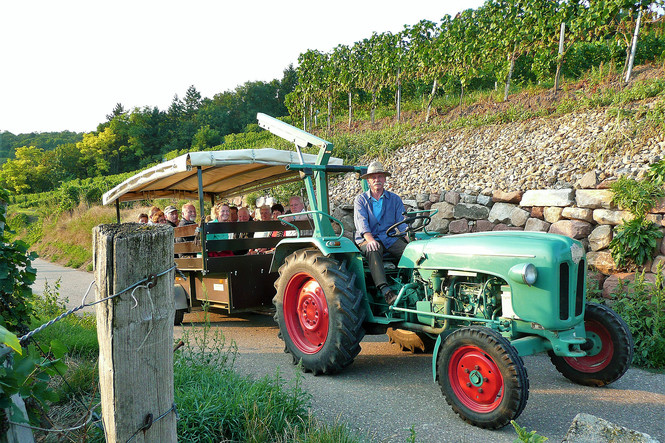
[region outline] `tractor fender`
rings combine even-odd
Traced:
[[[437,338],[434,347],[432,355],[432,368],[433,380],[436,384],[438,378],[437,375],[437,363],[439,350],[442,342],[444,338],[443,337],[441,333]]]
[[[188,295],[185,289],[181,285],[177,284],[174,285],[175,305],[175,310],[181,310],[185,309],[189,312],[190,308],[188,300]]]
[[[286,238],[279,242],[275,249],[269,272],[277,272],[287,256],[298,250],[305,248],[317,248],[323,255],[328,256],[332,254],[360,254],[358,247],[349,239],[345,237],[335,238],[305,237]]]

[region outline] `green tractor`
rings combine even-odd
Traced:
[[[405,214],[406,232],[397,232],[397,225],[389,229],[389,235],[407,236],[409,242],[401,259],[385,271],[398,298],[389,306],[373,284],[365,260],[354,242],[334,230],[333,222],[343,224],[331,216],[328,199],[328,177],[331,173],[350,172],[365,174],[366,166],[327,165],[334,146],[328,142],[266,115],[258,114],[259,125],[294,144],[302,160],[301,149],[314,146],[320,150],[315,163],[290,164],[287,168],[300,171],[312,210],[306,211],[314,226],[312,237],[284,238],[275,248],[270,271],[276,272],[275,319],[288,353],[307,371],[316,374],[333,374],[350,365],[361,350],[361,341],[366,334],[389,334],[392,340],[408,348],[432,349],[432,374],[453,410],[469,423],[484,428],[501,428],[520,415],[528,400],[529,382],[522,356],[547,352],[558,371],[573,382],[590,386],[604,386],[620,378],[628,369],[633,353],[633,341],[626,323],[608,307],[586,301],[586,257],[582,243],[565,236],[526,232],[494,232],[446,236],[426,231],[432,211],[416,211]]]

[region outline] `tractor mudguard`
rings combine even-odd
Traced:
[[[185,310],[190,311],[190,308],[188,300],[188,296],[186,291],[181,285],[177,284],[174,286],[175,300],[175,310]]]

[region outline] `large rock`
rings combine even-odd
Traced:
[[[654,258],[651,268],[651,273],[657,274],[658,272],[658,267],[662,265],[662,271],[665,271],[665,255],[659,255]]]
[[[518,191],[506,192],[499,190],[495,190],[492,195],[492,201],[494,202],[513,203],[518,204],[521,200],[523,195],[523,191]]]
[[[531,210],[531,217],[536,218],[543,220],[544,218],[544,207],[532,207]]]
[[[444,201],[453,205],[457,205],[460,201],[460,193],[459,193],[455,191],[450,191],[446,192],[444,197]]]
[[[650,212],[656,213],[665,214],[665,198],[661,198],[652,209]]]
[[[522,209],[516,206],[511,212],[510,217],[510,223],[514,226],[518,226],[520,227],[524,226],[530,215],[530,212]]]
[[[563,218],[580,220],[588,222],[593,222],[593,212],[591,209],[570,207],[565,207],[567,208],[563,208],[561,215]]]
[[[477,202],[477,195],[470,194],[466,193],[461,193],[460,196],[461,203],[472,204],[478,203]]]
[[[623,211],[602,209],[595,209],[593,212],[593,220],[598,224],[618,225],[623,223],[624,220],[627,221],[631,220],[635,217],[631,213],[627,211]]]
[[[634,290],[631,285],[639,275],[641,279],[641,273],[638,274],[634,273],[616,273],[609,276],[603,283],[602,296],[609,299],[620,298],[633,294]],[[644,273],[644,281],[653,284],[656,280],[655,274],[649,273]],[[618,293],[618,286],[623,285],[620,293]]]
[[[563,208],[559,207],[546,207],[543,211],[543,216],[546,221],[550,223],[555,223],[562,219]]]
[[[461,204],[455,205],[455,209],[453,214],[455,218],[465,218],[471,220],[479,220],[486,219],[489,215],[490,211],[488,207],[482,205],[467,203],[459,203]]]
[[[490,211],[489,210],[488,220],[493,223],[510,223],[510,219],[512,211],[517,207],[515,204],[503,203],[495,203]]]
[[[471,227],[471,232],[485,232],[492,231],[494,228],[494,224],[487,220],[477,220],[475,224]]]
[[[581,189],[576,191],[575,197],[577,206],[582,208],[597,209],[610,209],[614,206],[612,204],[613,193],[611,190],[595,189]]]
[[[526,223],[524,229],[526,231],[533,231],[546,232],[550,229],[551,224],[543,220],[536,218],[529,218]]]
[[[559,207],[571,206],[574,202],[575,191],[572,189],[549,189],[547,190],[530,190],[525,192],[520,202],[520,206],[561,206]]]
[[[587,222],[576,220],[561,220],[552,224],[548,232],[554,234],[564,235],[576,239],[581,239],[589,236],[591,229],[591,224]]]
[[[586,413],[579,413],[575,417],[564,438],[563,443],[606,443],[610,442],[619,443],[657,443],[659,442],[647,434],[626,428]]]
[[[595,188],[598,184],[598,172],[595,170],[587,172],[583,175],[581,179],[577,182],[578,188],[584,189]]]
[[[616,265],[612,257],[610,252],[606,250],[600,251],[587,253],[587,261],[589,266],[596,269],[604,274],[608,275],[616,270]]]
[[[454,234],[460,234],[469,232],[469,227],[468,220],[464,219],[461,219],[457,220],[451,221],[448,227],[449,231],[449,233]]]
[[[592,231],[588,238],[590,247],[592,251],[596,251],[607,248],[612,239],[612,227],[609,225],[599,225]]]
[[[432,217],[451,219],[454,215],[454,208],[455,206],[447,202],[439,202],[433,204],[430,209],[434,210],[435,208],[439,212]]]
[[[443,234],[448,233],[449,229],[450,220],[442,217],[437,217],[438,214],[434,216],[433,215],[432,220],[426,229],[429,231],[441,233]]]
[[[490,196],[484,195],[483,196],[482,194],[477,196],[477,203],[482,205],[484,206],[491,207],[492,205],[492,199]]]

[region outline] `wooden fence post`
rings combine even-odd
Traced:
[[[97,305],[97,328],[100,352],[99,361],[100,390],[102,402],[102,416],[107,442],[127,442],[130,438],[134,442],[176,442],[176,413],[172,409],[174,401],[173,374],[174,270],[154,279],[155,286],[151,288],[140,287],[134,291],[130,290],[115,298]],[[98,300],[119,292],[152,274],[159,274],[171,268],[174,262],[173,229],[164,225],[152,226],[129,223],[101,225],[93,229],[93,258]],[[152,421],[148,429],[136,432]]]

